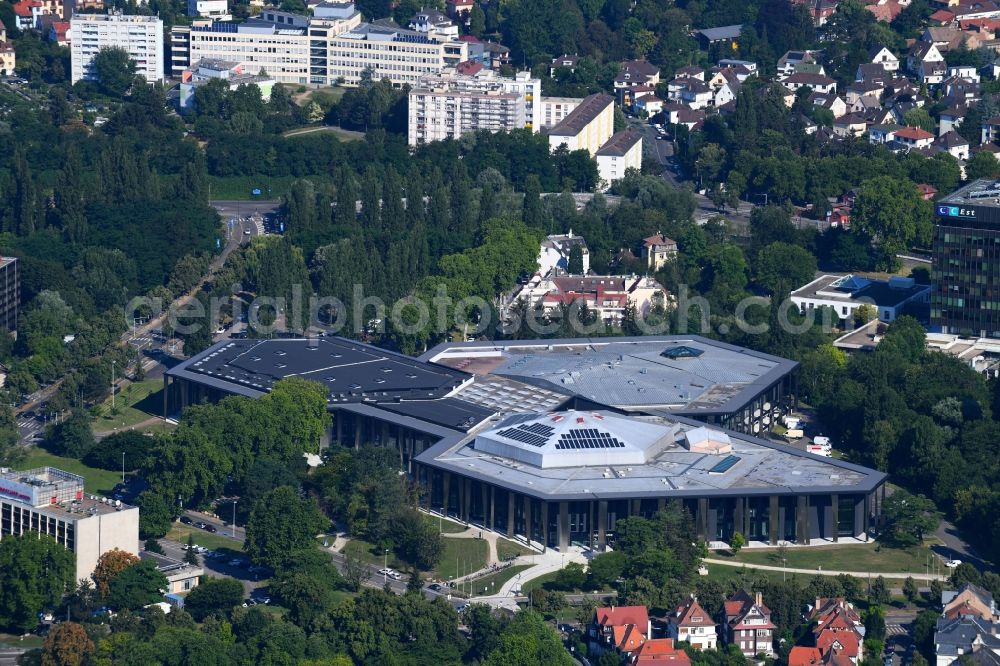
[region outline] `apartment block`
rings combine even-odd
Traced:
[[[548,131],[550,148],[554,151],[564,144],[570,152],[584,148],[594,157],[601,148],[614,134],[614,98],[604,93],[596,93],[583,99],[580,104],[557,125]]]
[[[95,78],[91,66],[93,59],[101,49],[108,47],[119,47],[125,49],[136,64],[136,73],[150,82],[162,80],[164,75],[163,22],[155,16],[126,15],[122,14],[92,15],[76,14],[71,19],[72,42],[71,47],[71,81],[75,84],[78,80]]]
[[[409,94],[408,143],[412,145],[451,138],[483,130],[493,132],[524,128],[535,129],[540,125],[540,80],[532,78],[528,72],[518,73],[514,78],[498,76],[493,70],[481,69],[470,75],[458,73],[455,69],[450,68],[440,75],[422,77]]]

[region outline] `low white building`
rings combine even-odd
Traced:
[[[22,471],[0,470],[0,539],[15,536],[42,534],[50,536],[74,554],[74,582],[89,578],[96,567],[101,555],[115,548],[138,556],[139,533],[138,528],[139,509],[117,501],[86,494],[83,477],[50,467]]]
[[[242,85],[257,85],[265,102],[269,99],[275,82],[272,77],[247,72],[245,64],[219,60],[203,59],[190,68],[182,73],[180,86],[179,107],[183,110],[188,110],[194,107],[194,94],[196,89],[214,79],[220,79],[227,82],[230,90],[236,90]]]
[[[228,0],[188,0],[187,5],[187,14],[189,17],[210,18],[214,20],[225,21],[232,20],[232,16],[229,11],[228,4]]]
[[[842,321],[851,318],[859,307],[866,304],[874,306],[881,321],[891,322],[901,315],[908,304],[929,303],[930,285],[917,285],[912,278],[894,277],[887,281],[870,279],[853,275],[823,275],[791,293],[791,299],[803,314],[820,307],[831,307]]]

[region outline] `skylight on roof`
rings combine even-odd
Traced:
[[[667,358],[676,360],[682,358],[696,358],[701,356],[704,352],[704,350],[684,345],[674,346],[663,351],[660,355]]]

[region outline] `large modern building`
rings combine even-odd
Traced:
[[[439,41],[422,33],[382,24],[363,23],[353,3],[324,2],[315,6],[311,17],[265,7],[260,15],[240,23],[217,21],[196,21],[190,26],[176,26],[171,33],[171,67],[175,75],[201,59],[243,62],[253,74],[264,70],[279,83],[299,85],[358,85],[368,73],[376,80],[387,78],[395,85],[415,85],[422,76],[435,74],[468,58],[468,43],[458,41]]]
[[[36,533],[48,535],[75,554],[75,579],[66,583],[71,586],[76,582],[91,576],[102,554],[116,548],[138,556],[138,508],[121,505],[120,501],[114,501],[89,495],[84,491],[84,479],[77,475],[48,467],[17,472],[6,468],[0,469],[0,538]]]
[[[136,73],[150,82],[161,81],[164,77],[165,62],[164,57],[163,22],[156,16],[113,14],[102,15],[94,14],[76,14],[71,19],[71,83],[96,78],[91,66],[93,59],[101,49],[108,47],[119,47],[125,49],[136,65]]]
[[[20,310],[20,291],[18,261],[16,257],[0,257],[0,328],[10,332],[17,331],[19,308]]]
[[[934,229],[931,307],[931,324],[942,332],[1000,339],[1000,181],[980,179],[939,200],[935,206],[936,218]]]
[[[538,129],[541,123],[540,80],[531,77],[529,72],[521,72],[512,77],[504,77],[489,69],[480,69],[472,74],[462,74],[450,67],[439,75],[422,77],[408,95],[408,143],[414,145],[452,138],[479,131],[499,132],[523,128]]]
[[[366,442],[397,449],[400,468],[426,487],[425,507],[547,547],[566,548],[572,542],[600,550],[614,541],[616,520],[631,515],[650,515],[671,500],[682,501],[691,512],[703,540],[724,543],[738,530],[753,541],[811,543],[863,538],[879,510],[884,474],[848,463],[824,458],[755,437],[792,407],[794,362],[694,336],[644,337],[442,344],[416,359],[341,338],[226,340],[169,370],[165,377],[165,411],[175,415],[188,405],[234,395],[261,397],[278,380],[291,375],[315,380],[329,387],[330,445],[358,446]]]

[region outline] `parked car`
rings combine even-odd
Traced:
[[[443,589],[441,585],[436,583],[435,583],[428,585],[428,589],[437,592],[441,591]]]
[[[953,569],[957,568],[963,562],[958,559],[953,559],[945,562],[945,566],[948,568]]]
[[[201,529],[205,529],[207,524],[201,521],[197,521],[199,522],[194,522],[192,525],[197,528]]]
[[[205,524],[203,528],[205,530],[209,532],[210,533],[217,533],[217,530],[218,531],[216,527],[210,524]]]

